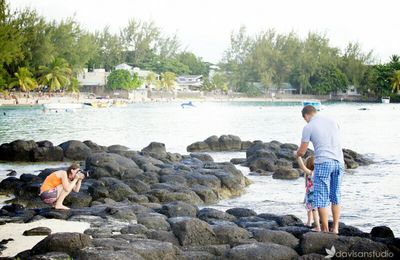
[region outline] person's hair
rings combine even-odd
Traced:
[[[75,170],[80,168],[78,164],[74,163],[72,164],[71,164],[67,170],[67,175],[68,175],[72,174],[72,170]]]
[[[302,115],[304,119],[305,115],[310,115],[316,113],[317,111],[315,107],[310,105],[306,105],[308,106],[304,106],[302,110]]]
[[[312,171],[314,170],[314,157],[312,156],[310,156],[306,158],[305,163],[306,168]]]

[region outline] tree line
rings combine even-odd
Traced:
[[[178,37],[174,35],[166,35],[152,22],[147,22],[131,19],[128,24],[117,33],[112,33],[108,27],[100,31],[91,32],[84,30],[74,18],[66,18],[59,22],[47,20],[33,9],[11,10],[6,0],[0,0],[0,91],[15,89],[23,91],[29,91],[37,89],[52,91],[63,90],[78,91],[77,75],[85,68],[89,69],[104,68],[109,72],[117,65],[125,62],[129,65],[152,71],[168,78],[162,79],[161,86],[166,86],[165,82],[169,82],[172,74],[197,74],[207,76],[209,71],[209,64],[191,52],[182,49]],[[133,75],[128,85],[120,85],[124,88],[136,88],[139,82]]]
[[[329,94],[347,90],[349,86],[353,86],[363,95],[369,97],[376,97],[392,95],[397,95],[400,83],[400,64],[398,55],[393,55],[389,63],[378,64],[372,51],[364,52],[358,43],[349,43],[344,50],[332,46],[325,34],[311,32],[303,39],[293,32],[284,34],[271,30],[263,31],[255,35],[248,35],[245,27],[241,27],[238,32],[231,33],[230,47],[225,51],[221,66],[226,72],[230,87],[235,91],[258,95],[270,88],[280,89],[288,83],[300,94]]]
[[[67,18],[60,21],[49,21],[32,9],[12,10],[5,0],[0,0],[0,91],[15,89],[25,91],[40,89],[46,91],[66,90],[75,92],[79,90],[77,75],[85,68],[90,69],[103,68],[111,72],[117,64],[124,63],[160,74],[159,80],[152,74],[145,79],[139,79],[134,75],[113,71],[109,78],[108,86],[112,89],[116,88],[135,89],[143,83],[155,85],[159,88],[170,89],[173,85],[176,75],[187,74],[204,75],[203,90],[208,91],[214,90],[242,92],[252,95],[260,95],[272,88],[279,89],[290,85],[300,94],[328,94],[347,90],[349,86],[355,86],[362,95],[370,97],[392,96],[396,98],[400,88],[400,56],[393,55],[387,63],[378,63],[372,51],[365,52],[358,43],[350,43],[343,50],[331,45],[326,34],[310,32],[304,39],[293,32],[283,34],[271,29],[253,35],[247,34],[245,26],[231,34],[230,45],[219,64],[220,71],[208,78],[211,63],[182,48],[177,35],[167,35],[154,23],[131,19],[128,24],[117,32],[113,32],[107,27],[99,31],[91,32],[86,30],[73,18]]]

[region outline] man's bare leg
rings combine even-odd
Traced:
[[[321,224],[321,231],[324,232],[329,232],[328,219],[328,208],[318,208],[318,211]]]
[[[62,184],[61,184],[57,186],[57,200],[54,206],[55,209],[61,209],[68,210],[69,208],[63,205],[63,202],[66,197],[70,192],[66,192],[63,188]]]
[[[339,232],[339,223],[341,208],[339,204],[337,205],[332,204],[331,208],[333,216],[333,222],[332,231],[333,233],[338,234]]]

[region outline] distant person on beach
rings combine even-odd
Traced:
[[[307,226],[312,227],[314,223],[314,231],[321,231],[318,212],[318,209],[313,206],[314,196],[314,156],[308,156],[304,163],[301,157],[297,157],[297,154],[296,155],[297,159],[300,169],[302,169],[304,173],[305,183],[305,187],[306,191],[304,201],[307,212]],[[297,153],[296,150],[294,153]]]
[[[315,164],[314,167],[314,185],[313,208],[318,208],[319,215],[321,223],[321,230],[324,232],[332,232],[337,234],[339,229],[341,193],[341,184],[344,171],[344,162],[343,153],[340,141],[339,126],[337,122],[329,117],[318,115],[316,109],[312,106],[305,106],[302,110],[302,115],[307,124],[303,129],[302,135],[301,144],[296,153],[296,157],[304,156],[308,148],[309,142],[312,142],[314,149]],[[333,225],[331,230],[329,230],[328,221],[328,208],[330,204],[333,217]]]
[[[63,201],[68,195],[72,191],[79,192],[81,185],[81,183],[85,176],[80,171],[79,165],[73,163],[66,171],[62,170],[56,171],[47,176],[41,187],[39,195],[43,202],[52,206],[56,209],[63,209],[68,210],[69,208],[63,205]]]

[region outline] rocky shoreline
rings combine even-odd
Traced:
[[[249,181],[232,163],[248,166],[254,174],[267,175],[283,179],[296,179],[302,174],[293,160],[293,151],[298,146],[291,144],[283,144],[276,141],[265,143],[260,141],[242,142],[238,136],[209,137],[203,146],[191,144],[187,150],[193,152],[188,155],[167,152],[164,144],[154,142],[140,151],[132,151],[122,145],[101,146],[89,141],[68,141],[55,147],[50,141],[35,142],[19,140],[0,146],[0,160],[33,162],[40,161],[81,161],[84,168],[91,172],[90,177],[84,181],[80,192],[70,194],[64,203],[72,208],[68,211],[50,209],[37,196],[42,180],[55,169],[44,169],[39,175],[23,174],[19,178],[9,177],[0,182],[0,194],[14,194],[15,198],[11,199],[0,211],[0,224],[29,222],[49,218],[89,222],[91,227],[83,233],[56,233],[48,235],[51,231],[44,229],[30,230],[27,234],[38,234],[42,231],[48,236],[31,249],[16,255],[21,259],[134,259],[323,259],[326,255],[325,249],[333,246],[342,252],[377,252],[400,256],[400,238],[395,238],[390,228],[383,226],[373,228],[370,233],[363,232],[355,227],[341,224],[340,235],[313,233],[298,217],[291,215],[277,215],[270,212],[258,214],[252,210],[244,208],[232,208],[225,212],[206,207],[222,199],[242,194]],[[232,159],[232,162],[216,163],[210,155],[203,152],[208,151],[246,151],[246,158]],[[346,165],[349,169],[372,162],[351,150],[345,150]],[[7,246],[7,241],[2,241],[3,246]]]

